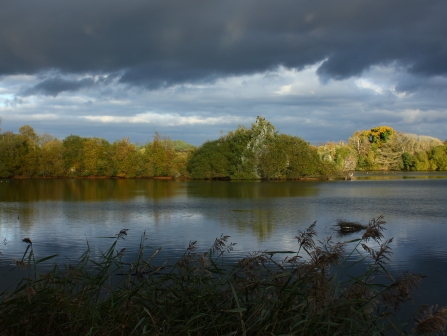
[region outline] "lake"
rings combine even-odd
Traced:
[[[38,258],[57,253],[63,262],[79,257],[89,243],[95,256],[107,248],[112,242],[108,237],[113,236],[123,229],[129,229],[127,239],[119,242],[119,246],[127,248],[128,257],[136,254],[142,233],[146,233],[149,250],[164,246],[159,258],[173,260],[183,253],[190,241],[198,241],[198,249],[205,250],[211,246],[215,238],[223,234],[231,236],[230,240],[237,244],[232,254],[234,258],[244,257],[248,252],[263,250],[297,250],[296,233],[316,221],[320,239],[332,235],[335,239],[346,240],[361,236],[361,232],[341,237],[333,228],[337,219],[342,218],[367,224],[371,218],[384,215],[386,222],[385,238],[394,237],[391,269],[394,275],[407,271],[428,275],[415,295],[416,305],[424,303],[447,305],[447,292],[444,288],[447,276],[447,172],[388,173],[370,172],[356,173],[353,181],[279,181],[264,182],[254,181],[179,181],[136,179],[52,179],[0,180],[0,239],[7,242],[0,245],[0,260],[4,267],[14,259],[20,259],[27,245],[20,240],[28,236],[32,240],[35,253]]]

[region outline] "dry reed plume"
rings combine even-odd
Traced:
[[[437,306],[433,307],[422,306],[419,310],[419,315],[416,321],[417,321],[416,327],[414,329],[417,334],[422,335],[436,335],[445,331],[447,326],[447,307],[443,307],[439,309]]]

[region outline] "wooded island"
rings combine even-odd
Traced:
[[[299,137],[279,133],[271,123],[262,117],[257,117],[256,122],[249,128],[241,126],[216,140],[206,142],[197,148],[180,140],[173,141],[156,133],[152,141],[142,145],[133,144],[126,138],[111,143],[101,138],[72,135],[60,140],[48,134],[38,135],[30,125],[21,126],[17,134],[10,131],[0,133],[0,178],[59,177],[87,177],[154,178],[158,177],[204,179],[296,179],[337,177],[354,170],[447,170],[447,143],[433,137],[399,132],[387,126],[374,127],[369,130],[357,131],[350,137],[347,143],[341,141],[337,143],[331,142],[315,147]]]

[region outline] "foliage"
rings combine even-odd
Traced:
[[[286,153],[287,143],[286,141],[288,136],[284,135],[280,135],[277,139],[267,142],[264,148],[259,152],[258,157],[258,166],[257,171],[258,175],[262,178],[270,178],[275,179],[284,178],[287,176],[288,168],[290,164],[288,160],[289,155]]]
[[[191,145],[182,140],[174,140],[173,143],[174,150],[177,151],[185,152],[190,151],[195,149],[195,146]]]
[[[447,146],[437,146],[430,151],[429,156],[430,159],[432,163],[432,168],[435,170],[447,170]]]
[[[311,146],[301,138],[286,135],[282,135],[279,139],[283,144],[288,161],[286,177],[292,179],[296,179],[310,177],[327,176],[327,166],[332,166],[331,163],[327,165],[320,160],[315,147]]]
[[[172,141],[168,138],[163,138],[156,132],[152,143],[148,143],[144,148],[144,156],[146,164],[146,168],[147,176],[151,177],[158,176],[178,176],[178,170],[175,164],[175,157],[176,155]]]
[[[349,139],[347,144],[330,142],[315,148],[301,138],[279,133],[271,123],[259,116],[249,129],[241,126],[216,140],[207,142],[198,148],[179,140],[175,140],[155,134],[152,142],[136,146],[126,138],[110,144],[107,140],[95,137],[85,138],[75,135],[68,136],[61,141],[48,134],[38,135],[30,125],[21,126],[17,134],[10,132],[0,133],[0,178],[57,177],[117,177],[121,178],[154,177],[174,178],[181,177],[190,177],[198,179],[300,179],[312,177],[324,178],[340,176],[343,172],[357,170],[447,170],[447,160],[446,145],[440,140],[432,137],[398,132],[388,126],[380,126],[361,131],[356,131]]]
[[[255,179],[259,178],[256,169],[256,160],[254,148],[250,148],[250,143],[252,139],[252,134],[251,130],[247,129],[243,126],[239,126],[235,132],[230,132],[225,136],[221,137],[221,141],[226,143],[225,149],[227,149],[225,155],[228,160],[229,177],[233,179]]]
[[[205,143],[194,152],[187,166],[191,177],[196,178],[260,179],[294,179],[327,176],[332,170],[327,168],[335,166],[331,163],[322,163],[316,149],[300,138],[278,133],[272,124],[263,118],[257,117],[256,122],[252,124],[251,129],[240,126],[233,132],[229,132],[218,140]]]
[[[19,130],[18,135],[11,132],[0,133],[0,178],[23,177],[88,177],[92,176],[105,177],[119,177],[124,178],[170,176],[174,177],[187,176],[186,166],[188,157],[188,152],[192,146],[182,141],[173,142],[168,138],[164,139],[156,134],[153,142],[139,147],[125,139],[110,144],[107,140],[95,137],[86,139],[76,135],[70,135],[61,141],[48,134],[37,135],[32,127],[24,124]],[[181,151],[176,150],[175,146],[180,147]]]
[[[228,242],[228,236],[220,236],[206,253],[196,252],[196,242],[191,242],[182,257],[174,264],[155,264],[154,260],[161,247],[147,256],[144,234],[136,258],[129,263],[126,259],[124,249],[119,250],[120,240],[128,235],[126,228],[117,234],[110,248],[97,259],[90,257],[90,247],[76,262],[70,261],[70,265],[54,264],[48,272],[41,273],[39,269],[41,264],[56,256],[49,256],[36,261],[31,238],[22,240],[28,245],[22,258],[11,272],[17,272],[19,267],[29,272],[12,291],[2,293],[0,299],[0,323],[2,335],[86,335],[192,335],[346,335],[405,334],[405,324],[396,324],[392,318],[403,302],[410,301],[412,292],[417,289],[423,276],[408,273],[395,277],[388,272],[387,266],[391,253],[391,239],[384,240],[383,232],[385,221],[380,217],[370,221],[361,237],[345,242],[334,242],[331,238],[316,242],[315,223],[296,235],[297,251],[269,251],[252,253],[237,262],[227,257],[235,245]],[[444,332],[447,323],[447,308],[431,307],[421,311],[413,331],[419,334]],[[362,265],[362,273],[356,276],[350,273],[355,265]]]
[[[11,132],[8,132],[0,134],[0,178],[8,178],[18,174],[19,169],[20,169],[23,162],[23,158],[26,154],[26,147],[21,137]]]
[[[98,138],[88,138],[84,139],[82,146],[82,160],[84,169],[82,173],[83,176],[113,176],[112,164],[110,160],[111,156],[111,146],[107,140]]]
[[[323,162],[334,162],[339,170],[346,172],[347,171],[355,170],[357,166],[357,160],[358,162],[357,154],[353,147],[344,143],[343,141],[338,142],[340,143],[329,142],[325,144],[318,147],[317,150],[318,154]]]
[[[354,152],[357,159],[354,169],[359,170],[446,170],[447,168],[443,163],[444,155],[442,148],[445,148],[441,140],[432,137],[398,132],[388,126],[378,126],[369,130],[357,131],[350,137],[347,147]],[[441,149],[434,149],[439,147]]]
[[[137,150],[135,145],[129,142],[129,139],[123,139],[113,143],[111,151],[112,155],[111,159],[113,163],[114,167],[114,175],[122,178],[127,177],[132,178],[137,176],[141,176],[143,167],[142,158],[142,154]]]
[[[187,164],[187,168],[191,178],[198,178],[196,179],[204,178],[208,179],[225,178],[229,176],[229,164],[228,159],[226,156],[228,144],[226,142],[219,140],[212,141],[209,141],[205,143],[198,149],[192,152]]]
[[[355,170],[356,166],[357,159],[356,154],[354,150],[348,146],[344,146],[336,149],[335,157],[335,161],[338,166],[342,168],[342,170],[346,171]]]
[[[386,142],[381,143],[381,146],[376,150],[376,154],[375,163],[384,170],[399,170],[403,167],[402,160],[402,156],[404,153],[404,149],[401,145],[401,142],[399,137],[399,133],[394,133],[388,137]]]
[[[370,142],[375,144],[379,144],[379,148],[382,143],[386,143],[391,136],[396,132],[395,130],[388,126],[377,126],[379,127],[375,127],[370,130],[368,136],[370,140]]]
[[[415,169],[418,171],[426,171],[431,169],[431,168],[428,155],[427,152],[423,151],[416,153],[416,162]]]
[[[75,135],[71,135],[62,140],[63,146],[63,157],[67,174],[71,175],[78,176],[82,173],[84,169],[83,164],[83,151],[85,139],[79,136]]]
[[[38,175],[41,176],[56,176],[56,177],[65,175],[65,170],[63,156],[63,143],[57,139],[53,139],[53,140],[46,142],[41,146],[39,162],[39,168]]]
[[[408,171],[412,170],[416,170],[417,160],[415,156],[407,152],[405,152],[402,154],[402,158],[403,170],[407,170]]]

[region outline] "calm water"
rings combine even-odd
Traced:
[[[129,229],[126,241],[120,241],[120,247],[126,247],[130,256],[136,252],[141,235],[146,232],[148,245],[154,249],[163,246],[161,258],[175,259],[188,245],[189,241],[197,240],[199,248],[206,250],[220,234],[231,235],[231,241],[236,243],[234,257],[244,256],[249,252],[259,250],[295,250],[296,244],[295,235],[315,221],[321,238],[330,235],[343,240],[356,236],[338,237],[332,228],[338,218],[366,223],[373,217],[383,214],[387,223],[386,238],[394,237],[391,267],[394,274],[409,271],[428,275],[416,296],[416,303],[447,305],[447,292],[444,287],[447,277],[447,173],[407,173],[403,174],[357,173],[354,181],[294,182],[211,182],[199,181],[185,182],[150,180],[73,179],[63,180],[1,180],[0,185],[0,240],[7,240],[7,245],[0,245],[0,260],[20,259],[26,247],[21,238],[31,237],[37,258],[58,253],[61,259],[78,257],[86,248],[87,239],[96,254],[112,242],[105,237],[114,235],[124,228]]]

